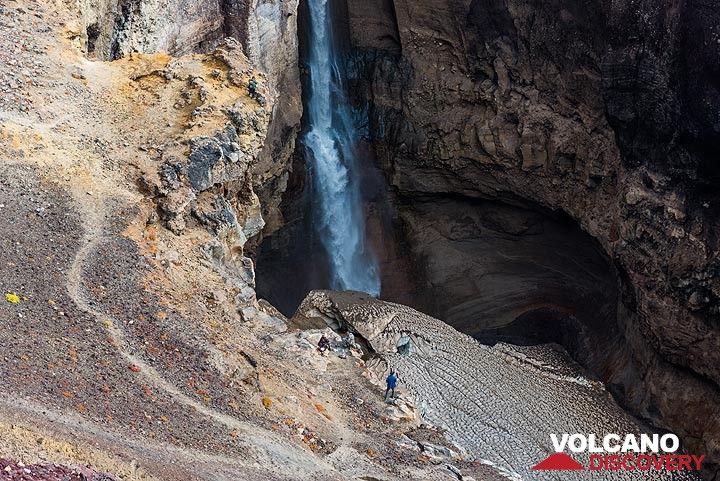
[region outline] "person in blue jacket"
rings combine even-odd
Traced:
[[[395,398],[395,391],[397,384],[398,379],[396,374],[392,369],[386,379],[386,383],[387,387],[385,394],[385,400],[388,401],[388,396],[390,393],[390,398]]]

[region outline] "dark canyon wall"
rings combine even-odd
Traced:
[[[718,144],[720,133],[720,5],[709,1],[659,1],[375,0],[346,0],[351,48],[348,58],[356,101],[367,103],[371,119],[370,132],[380,163],[393,189],[411,254],[428,265],[417,291],[442,298],[443,306],[426,306],[451,314],[466,332],[474,333],[498,319],[520,319],[538,309],[536,287],[547,288],[569,316],[602,331],[620,333],[614,350],[589,356],[607,359],[597,371],[630,411],[658,426],[678,431],[690,451],[707,454],[715,464],[720,460],[720,204]],[[589,279],[601,273],[584,253],[590,244],[546,246],[555,231],[543,222],[545,245],[530,242],[521,227],[535,225],[532,213],[508,212],[499,223],[488,220],[488,204],[516,208],[564,212],[604,249],[619,301],[609,303],[617,311],[596,316],[581,311],[578,301],[563,301],[558,279],[577,275],[576,290],[602,304],[607,275],[603,274],[593,292]],[[550,268],[521,273],[502,303],[502,267],[492,270],[511,249],[502,247],[514,238],[538,264],[549,252],[565,252],[567,267],[548,282],[539,280]],[[487,311],[487,304],[488,292],[498,296],[496,312]],[[467,260],[479,254],[485,269],[473,270]],[[717,465],[708,465],[707,476],[717,478]],[[447,220],[459,233],[436,227]],[[420,206],[429,195],[434,199],[432,208]],[[464,274],[446,266],[465,266]]]

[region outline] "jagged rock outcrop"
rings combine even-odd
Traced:
[[[531,467],[554,451],[548,433],[596,433],[600,436],[610,433],[636,433],[644,430],[614,402],[601,383],[586,378],[579,369],[563,352],[549,346],[523,347],[500,344],[492,347],[481,344],[444,323],[405,306],[379,301],[363,294],[313,291],[298,309],[297,321],[321,318],[331,326],[356,332],[378,358],[367,364],[382,377],[389,368],[396,370],[403,385],[412,393],[426,420],[448,430],[449,438],[468,451],[471,457],[495,464],[512,479],[555,479],[556,474],[531,471]],[[651,475],[655,479],[698,479],[694,474],[664,472]],[[603,472],[603,479],[635,479],[633,472]],[[565,472],[562,479],[586,479],[586,472]]]
[[[421,232],[427,221],[409,206],[426,196],[448,199],[462,197],[565,212],[603,247],[617,273],[620,296],[616,327],[624,344],[622,358],[600,373],[627,408],[656,424],[680,432],[690,450],[706,453],[716,463],[720,458],[720,369],[720,247],[716,147],[720,133],[716,120],[720,94],[717,83],[719,6],[703,3],[601,1],[552,3],[485,0],[463,2],[429,0],[418,3],[403,0],[363,2],[347,0],[350,49],[348,63],[358,102],[366,103],[371,119],[370,134],[388,179],[398,195],[397,203],[407,230]],[[408,240],[411,251],[422,260],[435,247],[416,237]],[[472,299],[474,292],[445,290],[448,301],[460,305]],[[442,284],[430,268],[425,274],[424,286]],[[531,297],[513,304],[513,310],[534,309]],[[483,224],[469,216],[467,230],[483,230]],[[489,276],[478,282],[494,282]]]
[[[298,0],[247,1],[233,0],[206,0],[202,1],[172,0],[168,2],[123,0],[83,0],[78,3],[83,23],[78,30],[78,39],[90,56],[106,59],[115,59],[134,52],[147,53],[166,52],[172,55],[181,55],[196,52],[211,52],[227,37],[238,41],[252,64],[259,71],[260,89],[273,105],[268,136],[261,152],[252,166],[253,181],[263,202],[263,210],[270,223],[268,233],[282,223],[282,216],[278,209],[291,168],[290,161],[294,148],[302,111],[298,63],[297,30],[297,16]]]
[[[186,56],[175,59],[161,56],[159,65],[140,53],[129,57],[128,64],[136,63],[133,75],[140,91],[156,89],[161,109],[170,109],[186,119],[175,139],[150,147],[157,152],[156,162],[145,166],[146,173],[139,179],[139,185],[156,206],[161,223],[176,235],[196,235],[197,229],[207,230],[211,237],[200,249],[208,263],[213,266],[235,291],[234,303],[243,320],[261,322],[279,330],[285,329],[284,322],[259,305],[256,298],[254,264],[245,251],[246,242],[261,232],[265,224],[259,199],[253,188],[252,169],[264,147],[273,105],[270,99],[253,99],[248,95],[247,84],[250,77],[259,75],[243,52],[238,42],[228,39],[211,54]]]
[[[191,120],[196,125],[204,123],[203,116],[217,114],[214,109],[222,109],[229,123],[212,134],[205,133],[189,139],[189,150],[168,147],[163,153],[164,164],[160,168],[160,179],[150,180],[148,186],[152,192],[160,194],[159,207],[167,226],[175,233],[184,232],[189,215],[208,226],[218,237],[222,253],[216,248],[208,248],[209,259],[228,275],[228,282],[237,283],[241,293],[238,299],[248,317],[256,317],[254,265],[242,251],[247,239],[258,237],[265,227],[269,233],[283,222],[278,208],[287,184],[301,112],[296,13],[299,0],[284,0],[252,2],[210,0],[199,2],[176,0],[168,2],[138,2],[127,0],[79,1],[81,24],[75,31],[76,40],[91,58],[116,59],[136,53],[164,52],[177,56],[200,52],[213,52],[219,65],[210,74],[187,78],[191,92],[175,106],[179,109],[192,108]],[[208,93],[205,83],[227,82],[239,91],[246,90],[252,75],[257,79],[261,103],[237,101],[233,106],[227,99],[207,99]],[[171,67],[159,74],[172,77],[175,73]]]
[[[123,0],[83,0],[77,3],[83,23],[82,42],[87,52],[100,58],[112,60],[133,52],[150,53],[161,51],[178,56],[199,51],[206,52],[212,51],[225,37],[232,37],[242,43],[248,56],[258,68],[269,73],[275,85],[280,77],[290,78],[297,63],[297,40],[295,15],[299,0],[245,1],[233,0],[205,0],[201,1],[173,0],[168,2]]]

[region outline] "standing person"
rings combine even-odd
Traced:
[[[387,386],[385,394],[385,400],[388,401],[388,394],[390,394],[390,398],[395,398],[395,391],[398,379],[397,376],[392,369],[386,379],[386,384]]]
[[[325,352],[330,346],[330,342],[328,338],[323,334],[320,339],[318,343],[318,350],[323,356]]]
[[[259,96],[257,79],[253,76],[249,82],[248,85],[248,93],[250,97],[257,100]]]

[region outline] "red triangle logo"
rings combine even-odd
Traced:
[[[553,454],[544,460],[532,467],[532,470],[584,470],[584,466],[565,453],[560,452]]]

